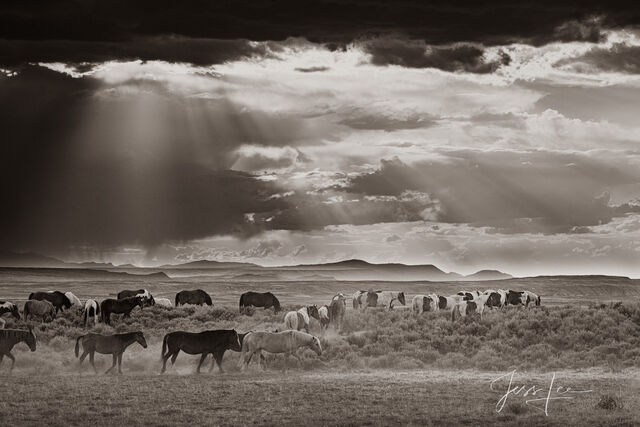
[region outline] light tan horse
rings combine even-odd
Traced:
[[[250,332],[244,337],[239,364],[245,363],[242,367],[243,371],[248,366],[251,359],[254,354],[258,354],[265,370],[266,368],[266,361],[262,351],[273,353],[285,353],[286,362],[291,354],[301,362],[300,358],[296,353],[296,349],[306,347],[312,350],[318,355],[322,355],[322,348],[319,339],[312,335],[298,331],[289,330],[281,332]]]

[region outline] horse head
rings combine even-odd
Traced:
[[[307,312],[309,316],[314,318],[318,320],[320,320],[320,318],[317,305],[314,304],[307,307]]]
[[[273,301],[274,312],[277,313],[281,311],[281,308],[279,300],[274,296],[272,296],[273,300],[272,303]]]
[[[37,350],[36,349],[36,337],[34,332],[32,326],[28,325],[28,332],[29,332],[25,340],[26,343],[32,352]]]
[[[312,338],[309,344],[309,348],[315,352],[319,357],[322,353],[322,349],[321,344],[319,338],[313,336],[310,338]]]
[[[147,344],[146,340],[142,331],[138,331],[135,336],[136,340],[143,348],[147,348]]]
[[[233,351],[240,352],[242,349],[242,344],[241,344],[239,335],[235,329],[231,331],[234,333],[230,335],[229,340],[230,349]]]

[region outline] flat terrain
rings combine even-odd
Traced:
[[[130,319],[115,319],[113,328],[99,324],[93,331],[104,333],[143,330],[149,344],[147,350],[133,344],[123,356],[123,375],[95,375],[86,363],[79,369],[72,349],[78,336],[86,333],[78,311],[69,310],[50,323],[35,323],[39,349],[32,353],[21,343],[12,351],[17,360],[13,374],[8,376],[8,360],[0,366],[0,425],[241,425],[615,425],[640,426],[640,281],[621,278],[538,278],[472,283],[314,281],[310,282],[214,281],[207,277],[151,278],[122,275],[50,272],[46,274],[0,269],[0,298],[21,304],[33,290],[70,290],[80,297],[101,300],[123,289],[147,288],[157,297],[173,298],[177,290],[203,288],[213,296],[215,307],[147,308],[133,311]],[[243,373],[237,368],[239,353],[227,352],[223,362],[226,373],[193,375],[198,357],[181,353],[176,364],[160,377],[160,350],[163,334],[173,330],[236,329],[240,331],[281,329],[283,313],[259,310],[249,315],[238,313],[237,300],[247,290],[272,291],[280,298],[285,311],[306,304],[326,304],[336,292],[351,293],[357,289],[404,289],[408,302],[415,293],[437,292],[448,295],[462,289],[508,288],[533,290],[543,296],[543,308],[495,310],[483,316],[452,321],[443,313],[428,313],[416,318],[407,310],[357,312],[349,308],[343,327],[323,333],[314,322],[312,332],[322,338],[323,354],[319,357],[309,351],[301,351],[302,363],[292,363],[285,373],[283,356],[268,356],[269,367],[266,372],[253,365]],[[490,382],[515,370],[514,386],[525,386],[518,395],[511,395],[498,413],[496,406],[509,384],[502,378],[491,391]],[[526,403],[526,399],[546,397],[554,371],[557,375],[551,397],[570,397],[574,399],[550,400],[546,416],[541,401]],[[99,373],[110,365],[110,356],[95,356]],[[7,327],[26,328],[24,322],[7,319]],[[565,396],[566,387],[592,392]],[[535,396],[523,396],[533,385],[538,391]]]
[[[577,395],[571,400],[553,400],[549,402],[548,415],[524,402],[530,397],[510,396],[501,412],[497,412],[496,405],[506,387],[506,383],[498,383],[496,392],[490,389],[490,382],[501,374],[466,371],[396,371],[381,370],[370,372],[260,372],[253,370],[241,374],[179,375],[151,375],[95,376],[91,374],[75,375],[3,376],[0,392],[0,420],[15,425],[83,426],[88,424],[105,425],[411,425],[603,425],[640,425],[640,384],[638,376],[589,372],[558,372],[554,385],[594,391]],[[515,374],[520,384],[535,385],[545,390],[537,395],[544,397],[552,374]],[[603,394],[613,394],[625,407],[617,410],[600,409],[597,404]],[[542,408],[545,402],[531,402]]]

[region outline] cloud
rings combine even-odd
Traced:
[[[331,68],[330,67],[324,66],[315,66],[311,67],[296,67],[295,70],[301,72],[305,73],[322,72],[327,71]]]
[[[595,47],[587,52],[583,55],[575,58],[570,58],[559,61],[556,65],[561,67],[567,66],[577,71],[586,73],[601,72],[615,72],[632,74],[636,74],[640,73],[640,46],[623,43],[616,43],[611,46],[603,47]]]
[[[424,41],[393,38],[378,38],[363,43],[363,49],[371,55],[371,63],[375,65],[395,65],[413,68],[434,68],[451,72],[467,72],[483,74],[494,72],[502,65],[508,65],[511,59],[504,52],[499,60],[489,61],[485,59],[483,49],[474,45],[460,44],[449,46],[427,46]]]

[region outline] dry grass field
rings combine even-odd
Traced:
[[[589,425],[640,425],[640,310],[637,281],[602,283],[582,278],[560,282],[542,278],[530,279],[526,286],[510,281],[502,283],[400,283],[324,282],[214,283],[201,278],[173,280],[24,274],[0,273],[0,297],[20,304],[31,291],[57,289],[100,300],[122,289],[148,288],[155,296],[172,298],[179,289],[203,288],[212,294],[215,307],[148,308],[134,310],[130,319],[115,319],[113,328],[100,325],[94,330],[106,333],[143,329],[150,347],[143,349],[135,343],[123,356],[123,376],[94,375],[88,365],[79,368],[73,353],[75,338],[85,332],[78,311],[67,312],[48,324],[37,325],[38,349],[32,354],[23,343],[15,347],[16,369],[9,376],[7,362],[0,366],[0,422],[15,425],[82,425],[92,422],[102,425],[323,425],[566,425],[576,420]],[[181,354],[165,376],[159,375],[162,335],[173,330],[236,329],[240,332],[281,328],[283,313],[259,310],[249,315],[238,313],[237,299],[244,290],[271,290],[279,296],[285,311],[306,303],[326,304],[334,293],[373,288],[405,290],[409,300],[415,293],[429,291],[451,293],[458,289],[527,288],[542,294],[544,307],[533,309],[513,309],[489,312],[483,319],[467,318],[451,323],[447,315],[428,313],[416,319],[409,310],[349,312],[343,327],[323,333],[313,324],[313,332],[320,336],[324,351],[320,357],[309,351],[301,352],[302,364],[292,361],[286,368],[282,356],[269,356],[266,372],[254,364],[244,373],[237,368],[238,353],[228,351],[223,362],[226,373],[194,374],[197,357]],[[515,370],[514,385],[535,386],[544,398],[554,372],[556,398],[567,387],[592,392],[573,395],[574,399],[549,400],[548,415],[525,401],[532,396],[511,395],[499,413],[495,407],[509,385],[503,378],[491,387],[491,381]],[[96,356],[99,372],[110,366],[110,357]],[[7,327],[25,328],[24,323],[7,319]]]

